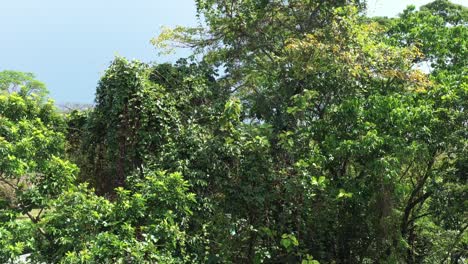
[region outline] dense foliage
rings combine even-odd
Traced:
[[[363,15],[365,4],[359,1],[271,0],[196,0],[197,10],[203,21],[200,27],[167,29],[152,42],[160,49],[183,45],[194,48],[194,57],[171,64],[148,64],[117,57],[99,81],[94,108],[60,114],[45,97],[46,89],[30,74],[7,71],[0,74],[0,261],[11,261],[28,252],[32,261],[51,263],[464,263],[468,257],[467,117],[468,9],[445,0],[437,0],[418,9],[410,6],[397,18],[370,18]]]

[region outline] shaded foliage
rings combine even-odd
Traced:
[[[0,168],[12,177],[34,176],[38,179],[19,194],[20,201],[34,201],[15,209],[7,198],[3,200],[5,223],[0,226],[5,261],[29,249],[35,261],[74,263],[319,263],[462,263],[466,258],[467,238],[467,146],[466,7],[439,0],[419,8],[409,7],[397,19],[363,17],[364,4],[357,1],[325,1],[197,0],[198,15],[204,19],[205,27],[168,29],[152,42],[159,48],[173,44],[193,47],[199,60],[183,59],[174,64],[148,64],[117,57],[99,81],[94,109],[68,112],[63,122],[48,104],[14,93],[0,97],[1,128],[0,151],[8,151],[8,160],[0,162]],[[44,115],[6,115],[27,108],[28,101],[33,109],[52,109]],[[30,222],[17,222],[14,218],[35,208],[45,208]],[[79,166],[78,181],[89,183],[72,186],[76,167],[63,160],[64,155]],[[39,140],[24,157],[27,136],[30,143]],[[22,131],[22,127],[40,129],[44,135]],[[46,153],[44,169],[34,162],[41,161],[41,152]]]

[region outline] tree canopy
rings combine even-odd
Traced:
[[[437,0],[418,9],[411,5],[395,18],[370,18],[365,16],[365,3],[360,1],[271,0],[195,0],[201,26],[168,28],[151,42],[161,50],[179,46],[193,47],[193,56],[170,64],[158,64],[115,58],[98,83],[94,108],[60,113],[45,98],[45,87],[29,74],[5,71],[0,75],[0,121],[0,218],[0,261],[14,261],[20,254],[31,253],[30,260],[38,262],[57,263],[463,263],[468,258],[467,149],[467,64],[468,8],[443,0]]]

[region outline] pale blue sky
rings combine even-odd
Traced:
[[[181,52],[172,57],[158,58],[157,53],[148,41],[158,33],[162,25],[196,25],[195,6],[193,0],[90,0],[70,1],[58,0],[0,0],[0,71],[6,69],[33,72],[38,79],[46,83],[51,93],[51,97],[58,103],[74,102],[79,103],[92,103],[94,99],[94,91],[100,76],[116,54],[145,61],[155,61],[159,62],[172,61],[177,57],[187,56],[187,52]],[[424,0],[370,0],[368,4],[370,15],[379,15],[394,16],[409,4],[421,5],[430,1]],[[468,0],[459,0],[458,3],[466,3]]]
[[[157,53],[149,42],[158,32],[162,25],[196,25],[194,0],[74,0],[0,0],[0,71],[6,69],[33,72],[39,80],[44,81],[51,92],[50,96],[58,103],[72,102],[93,103],[95,89],[99,78],[116,54],[145,61],[162,61],[174,60],[174,58],[158,58]]]

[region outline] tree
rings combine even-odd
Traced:
[[[424,6],[417,12],[412,6],[395,19],[365,17],[362,12],[364,5],[357,1],[197,0],[198,15],[205,20],[205,28],[177,28],[163,32],[154,42],[159,48],[171,44],[192,46],[199,61],[184,58],[173,64],[148,64],[116,57],[98,84],[95,108],[84,111],[71,111],[65,118],[67,127],[48,104],[13,92],[0,98],[0,150],[8,158],[0,162],[4,183],[14,189],[16,183],[19,203],[2,202],[4,223],[0,225],[0,254],[6,262],[29,248],[36,262],[226,263],[458,263],[467,257],[466,195],[467,191],[466,40],[466,8],[439,0]],[[68,155],[81,169],[79,180],[90,183],[73,185],[74,166],[62,159],[65,131]],[[30,223],[15,221],[19,213],[29,213]],[[33,208],[43,208],[37,217],[28,212]],[[23,179],[30,179],[31,184],[23,188]]]
[[[401,46],[418,45],[423,53],[414,62],[429,68],[433,88],[423,97],[430,105],[433,110],[433,122],[427,124],[427,128],[431,133],[431,139],[429,143],[437,155],[428,166],[435,167],[429,172],[432,176],[422,177],[411,193],[406,205],[402,226],[403,237],[407,237],[410,248],[408,251],[407,262],[411,263],[420,261],[425,258],[435,262],[443,262],[449,259],[453,264],[463,258],[463,248],[467,246],[463,238],[467,236],[466,231],[466,207],[462,201],[457,198],[466,194],[466,174],[462,164],[466,162],[462,157],[466,156],[466,101],[467,40],[468,32],[466,25],[468,17],[468,8],[443,0],[438,0],[421,7],[419,11],[415,11],[414,6],[406,9],[400,17],[389,22],[388,33],[391,40]],[[434,230],[442,234],[446,239],[434,238]],[[430,241],[441,241],[436,244]]]
[[[37,238],[31,260],[38,262],[57,263],[150,263],[154,262],[173,263],[180,263],[189,262],[191,256],[185,251],[187,222],[191,214],[191,209],[194,204],[194,195],[188,192],[188,185],[180,173],[167,174],[163,172],[145,172],[144,179],[133,178],[128,185],[129,189],[117,188],[114,201],[110,201],[93,193],[85,184],[68,190],[50,203],[54,210],[46,215],[38,224],[48,236],[48,240]]]
[[[186,237],[185,231],[195,201],[194,195],[187,190],[189,186],[180,173],[169,173],[153,170],[145,170],[128,180],[128,189],[120,188],[115,190],[115,198],[112,202],[96,195],[86,184],[76,185],[75,178],[79,168],[65,159],[65,136],[66,128],[63,116],[59,114],[51,101],[46,102],[38,101],[35,95],[12,93],[0,95],[0,194],[0,261],[5,262],[13,261],[25,253],[31,253],[30,260],[35,262],[72,263],[92,262],[107,263],[135,262],[139,263],[151,261],[169,263],[188,262],[191,256],[185,252]],[[73,142],[69,142],[70,146],[77,146]],[[79,120],[76,116],[72,120]]]
[[[77,169],[74,165],[63,159],[65,139],[63,135],[66,126],[58,113],[57,115],[52,101],[44,102],[38,101],[36,95],[29,93],[24,93],[22,89],[19,93],[15,92],[0,95],[0,189],[2,193],[0,212],[2,220],[0,236],[6,236],[6,246],[0,249],[0,259],[5,262],[10,258],[19,254],[28,247],[29,237],[19,230],[30,230],[21,223],[16,222],[16,218],[21,215],[26,215],[32,223],[37,223],[42,219],[44,211],[48,209],[48,201],[55,198],[71,186]],[[47,236],[41,228],[34,227],[43,236]],[[10,83],[11,79],[0,79],[2,83]]]
[[[15,92],[19,94],[24,97],[29,96],[35,94],[39,100],[43,100],[48,93],[45,84],[35,79],[35,76],[31,73],[22,72],[6,70],[1,72],[0,73],[0,92],[5,93],[11,93]]]
[[[390,30],[359,15],[359,7],[351,3],[310,1],[246,1],[233,3],[225,1],[197,1],[199,13],[206,19],[208,29],[176,29],[165,33],[153,42],[159,45],[166,40],[194,47],[215,67],[221,65],[225,73],[219,83],[241,100],[226,104],[225,114],[231,117],[221,121],[219,138],[210,150],[213,166],[205,169],[218,180],[209,185],[212,196],[222,200],[214,204],[209,256],[237,262],[252,262],[256,259],[284,262],[301,260],[308,254],[326,262],[355,263],[370,261],[384,263],[421,261],[434,258],[423,229],[416,229],[416,222],[427,220],[428,206],[441,179],[449,179],[459,165],[454,165],[462,153],[446,158],[449,152],[465,149],[463,139],[454,135],[465,133],[463,107],[457,103],[464,95],[463,80],[444,85],[445,89],[456,91],[451,103],[440,105],[434,97],[441,92],[435,73],[428,75],[414,68],[427,55],[440,64],[436,67],[455,73],[465,68],[463,40],[452,41],[453,33],[465,31],[466,27],[455,15],[447,15],[454,24],[440,24],[437,30],[454,32],[438,35],[449,48],[443,53],[427,45],[409,41],[396,41]],[[460,226],[456,241],[462,241],[464,226]],[[451,5],[435,3],[424,8],[446,7]],[[424,30],[428,28],[417,22],[416,27]],[[404,30],[395,29],[396,34],[405,34]],[[416,30],[408,26],[410,36]],[[448,116],[454,122],[444,123]],[[297,242],[280,243],[284,239]],[[437,252],[437,258],[446,254]]]
[[[213,71],[201,63],[197,64],[182,59],[175,65],[164,64],[152,66],[136,61],[130,62],[123,58],[116,58],[112,63],[99,83],[96,95],[96,107],[85,116],[76,112],[71,114],[70,125],[77,126],[69,132],[82,131],[80,148],[86,159],[81,161],[83,179],[93,182],[99,193],[112,193],[113,188],[125,186],[126,177],[136,171],[142,171],[144,166],[154,165],[158,168],[179,172],[182,153],[193,142],[190,133],[199,133],[198,125],[209,125],[213,114],[223,107],[226,96],[222,89],[217,89]]]

